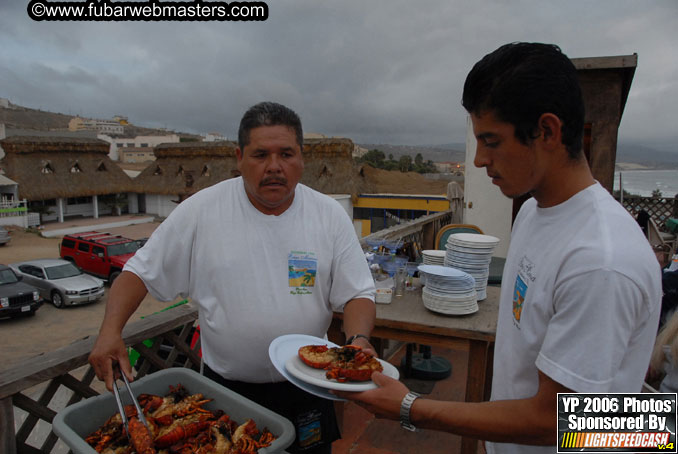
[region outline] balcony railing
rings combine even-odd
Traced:
[[[461,223],[460,213],[452,210],[447,210],[418,218],[411,221],[400,224],[384,229],[361,238],[360,242],[363,249],[367,249],[369,239],[401,240],[404,242],[415,244],[418,249],[435,249],[434,244],[435,236],[442,226],[452,223]]]
[[[93,369],[87,365],[88,356],[96,339],[88,336],[68,346],[21,362],[0,374],[0,452],[5,454],[28,453],[51,453],[56,449],[58,438],[51,430],[52,420],[61,408],[55,408],[51,402],[56,395],[67,396],[66,406],[100,393],[91,386],[95,376]],[[144,363],[137,369],[137,377],[165,368],[175,366],[178,358],[183,359],[182,366],[198,370],[200,363],[199,352],[200,342],[190,348],[190,339],[197,316],[197,309],[188,303],[167,311],[149,316],[139,321],[128,324],[123,333],[124,342],[138,351]],[[15,430],[15,409],[19,409],[27,414],[20,426]],[[149,347],[142,341],[153,338],[153,345]],[[161,350],[170,346],[168,355],[161,356]],[[32,397],[36,393],[40,394],[38,398]]]
[[[678,198],[670,197],[653,197],[625,196],[621,202],[626,209],[632,216],[636,217],[641,210],[645,210],[654,221],[661,231],[666,231],[665,222],[670,218],[678,218]]]
[[[91,386],[95,376],[93,370],[88,364],[87,359],[96,339],[92,336],[76,341],[68,346],[21,362],[0,374],[0,452],[6,454],[29,453],[52,453],[56,449],[58,438],[51,430],[51,422],[59,410],[80,400],[100,393]],[[199,352],[200,342],[190,348],[190,338],[198,316],[197,309],[190,304],[185,304],[128,324],[123,333],[125,344],[137,350],[143,360],[143,365],[137,369],[137,377],[168,367],[176,366],[177,358],[186,358],[181,365],[198,370],[200,363]],[[380,231],[361,239],[361,244],[367,248],[366,238],[377,238],[415,243],[422,249],[432,249],[436,233],[442,226],[455,221],[456,215],[451,210],[426,216]],[[58,394],[68,393],[67,402],[59,409],[50,402]],[[14,414],[17,409],[28,414],[16,430]],[[153,337],[155,341],[150,348],[142,342]],[[161,356],[162,348],[170,347],[169,355]],[[39,437],[36,432],[47,432]],[[38,391],[39,397],[33,397]]]

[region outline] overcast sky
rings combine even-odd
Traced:
[[[677,151],[678,75],[678,0],[332,0],[268,0],[269,19],[262,22],[34,22],[27,13],[28,0],[0,0],[0,96],[22,106],[103,119],[125,114],[133,124],[194,133],[220,132],[234,139],[240,117],[249,106],[266,99],[287,104],[301,115],[305,131],[348,137],[359,143],[438,144],[465,141],[466,114],[460,103],[463,80],[475,62],[499,46],[510,41],[535,41],[557,43],[571,58],[638,54],[638,64],[620,130],[620,142],[639,142]]]

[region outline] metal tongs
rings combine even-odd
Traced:
[[[120,374],[130,397],[137,411],[137,415],[140,422],[149,429],[149,425],[144,415],[141,407],[133,393],[128,380],[120,367],[119,363],[117,363],[117,370]],[[123,424],[129,437],[129,424],[128,419],[125,413],[124,406],[121,399],[120,392],[117,385],[117,380],[115,374],[116,368],[114,365],[113,370],[113,391]]]

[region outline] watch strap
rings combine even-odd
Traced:
[[[347,339],[346,341],[346,345],[350,345],[355,339],[359,338],[363,338],[367,340],[369,343],[369,336],[367,336],[363,334],[355,334]]]
[[[414,392],[409,391],[404,397],[401,403],[400,412],[400,423],[401,427],[407,430],[412,431],[417,431],[417,429],[411,422],[410,418],[410,414],[411,408],[415,400],[421,396]]]

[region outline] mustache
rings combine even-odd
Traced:
[[[278,184],[287,185],[287,180],[286,178],[278,177],[266,177],[268,178],[264,178],[260,183],[259,186],[264,186],[270,184]]]

